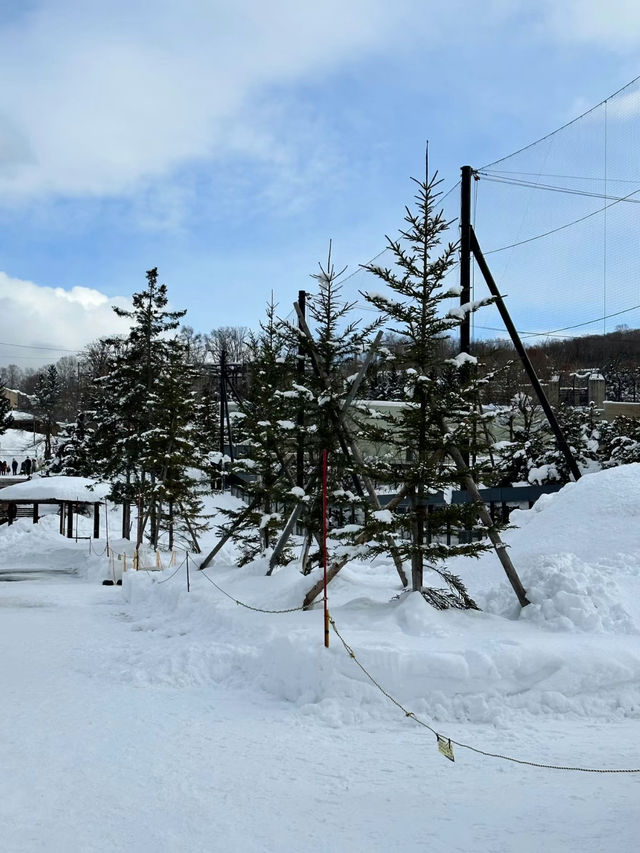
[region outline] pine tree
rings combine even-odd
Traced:
[[[365,292],[365,299],[388,316],[393,332],[403,340],[403,355],[406,365],[403,405],[378,421],[373,432],[379,442],[390,450],[385,457],[370,461],[372,474],[379,481],[406,492],[410,506],[406,514],[398,510],[367,513],[359,539],[370,556],[388,551],[388,535],[393,534],[403,558],[411,562],[413,590],[421,590],[429,602],[438,607],[475,607],[461,580],[446,569],[445,560],[458,555],[477,556],[487,545],[462,540],[449,546],[435,534],[436,528],[462,531],[471,526],[475,511],[473,505],[445,504],[428,518],[427,495],[459,488],[460,474],[447,460],[448,454],[471,452],[477,421],[477,383],[474,378],[476,360],[465,354],[451,359],[446,336],[461,322],[464,316],[482,303],[444,310],[448,300],[459,294],[459,288],[446,288],[445,277],[456,261],[457,245],[441,243],[449,225],[441,211],[436,211],[438,181],[436,177],[415,182],[418,186],[415,211],[406,207],[405,226],[397,240],[386,238],[395,262],[394,270],[369,263],[365,268],[390,288],[394,296]],[[447,586],[443,589],[423,587],[423,569],[432,570]]]
[[[11,403],[5,392],[6,390],[4,383],[0,383],[0,435],[4,434],[11,426],[14,420],[14,419],[11,413]]]
[[[585,407],[576,407],[563,405],[556,412],[557,419],[576,463],[581,471],[596,470],[601,467],[598,461],[599,443],[599,429],[597,421],[595,404]],[[537,483],[554,482],[569,483],[573,478],[566,459],[551,435],[544,450],[538,457],[532,459],[529,481]]]
[[[141,458],[149,472],[154,491],[150,503],[150,540],[156,547],[162,530],[167,532],[169,549],[173,547],[175,537],[197,544],[196,534],[205,527],[200,498],[202,483],[196,467],[200,459],[195,438],[193,419],[196,402],[193,388],[195,380],[194,370],[186,359],[186,349],[181,341],[175,339],[167,349],[161,371],[157,378],[153,392],[157,404],[154,411],[154,429],[149,433],[146,454]]]
[[[221,475],[225,471],[230,459],[219,448],[220,401],[214,390],[211,379],[209,376],[196,400],[193,416],[194,422],[194,440],[199,460],[198,467],[207,474],[211,491],[220,485]]]
[[[339,279],[345,270],[337,271],[332,260],[330,243],[327,265],[319,264],[319,272],[312,276],[318,287],[317,293],[308,298],[309,329],[314,338],[312,343],[303,335],[302,346],[313,346],[312,368],[304,383],[308,396],[305,408],[305,446],[308,477],[319,468],[324,450],[330,460],[328,471],[328,489],[330,500],[332,538],[337,545],[329,550],[329,559],[339,556],[352,538],[353,528],[351,524],[369,502],[364,489],[360,470],[341,424],[342,418],[352,423],[353,414],[343,412],[345,402],[362,356],[371,343],[373,334],[381,324],[380,318],[362,326],[359,319],[353,319],[355,304],[344,299]],[[318,540],[322,527],[321,477],[317,476],[313,489],[305,497],[308,501],[302,520],[310,536]],[[320,550],[311,553],[305,571],[309,571],[314,561],[320,561]]]
[[[88,433],[86,423],[86,412],[80,412],[75,423],[66,423],[57,438],[55,452],[48,469],[51,474],[71,476],[90,476],[94,473],[92,464],[86,453]]]
[[[603,468],[615,467],[619,465],[640,462],[640,423],[638,419],[625,416],[617,416],[612,422],[601,421],[596,424],[593,435],[594,439],[598,441],[598,458]]]
[[[516,483],[544,484],[569,482],[572,478],[565,456],[558,447],[548,422],[542,413],[541,406],[526,392],[518,392],[513,398],[510,406],[502,409],[496,418],[498,425],[508,429],[508,438],[498,441],[494,446],[495,467],[493,473],[493,482],[499,486],[506,486]],[[600,465],[600,436],[602,429],[597,417],[597,411],[593,405],[584,408],[564,405],[556,411],[556,416],[576,463],[583,471],[598,469]]]
[[[43,417],[45,436],[44,458],[46,462],[52,458],[52,438],[54,430],[55,419],[60,399],[61,389],[57,371],[55,365],[50,365],[39,375],[35,391],[35,396],[38,412]]]
[[[551,435],[550,429],[539,404],[526,392],[520,390],[512,398],[508,406],[501,407],[496,416],[496,424],[499,430],[506,431],[506,436],[498,440],[493,446],[494,456],[494,468],[492,474],[492,482],[497,486],[510,486],[514,483],[528,483],[530,471],[542,463],[542,457],[547,451]]]
[[[188,468],[196,462],[190,425],[190,416],[194,401],[192,392],[193,376],[185,354],[186,346],[170,333],[177,328],[186,311],[168,311],[167,286],[158,284],[156,268],[147,272],[147,289],[133,295],[133,311],[114,308],[117,315],[131,319],[131,329],[126,339],[110,339],[109,370],[95,380],[97,394],[91,417],[94,425],[88,441],[88,450],[96,473],[112,482],[112,498],[126,506],[136,502],[139,508],[139,539],[148,523],[150,543],[157,545],[161,530],[167,529],[171,539],[178,518],[185,525],[191,538],[199,503],[194,496],[195,485]]]
[[[233,539],[239,547],[239,564],[243,565],[261,555],[268,553],[279,537],[286,517],[297,501],[297,491],[293,482],[289,465],[296,448],[296,412],[301,395],[306,396],[303,388],[292,388],[295,361],[289,350],[289,342],[285,327],[276,314],[277,305],[272,300],[267,306],[266,318],[260,325],[259,333],[248,337],[248,396],[241,402],[237,425],[239,440],[246,453],[233,463],[233,472],[242,478],[247,507],[225,510],[226,523],[234,526]],[[285,563],[291,558],[291,551],[284,550],[278,562]]]

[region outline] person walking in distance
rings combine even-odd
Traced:
[[[24,464],[25,468],[25,472],[29,480],[30,478],[31,480],[31,474],[32,464],[31,460],[28,456],[25,460]]]
[[[18,468],[18,464],[16,459],[14,457],[11,464],[11,465],[13,476],[16,476]]]

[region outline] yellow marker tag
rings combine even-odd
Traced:
[[[455,761],[454,757],[453,748],[450,739],[444,738],[437,734],[437,742],[438,748],[440,753],[453,762]]]

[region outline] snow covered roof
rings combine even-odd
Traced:
[[[54,500],[67,501],[96,502],[101,500],[110,492],[111,486],[89,478],[66,476],[52,476],[48,477],[37,477],[0,489],[0,501],[25,501],[23,502]]]

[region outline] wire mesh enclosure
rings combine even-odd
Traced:
[[[592,109],[557,130],[514,153],[475,170],[472,214],[474,229],[522,337],[548,336],[553,337],[608,333],[619,327],[637,328],[640,324],[640,167],[638,160],[640,137],[640,77]],[[475,317],[474,336],[481,338],[502,336],[503,329],[495,311],[485,309]],[[484,286],[476,272],[474,277],[478,290]]]

